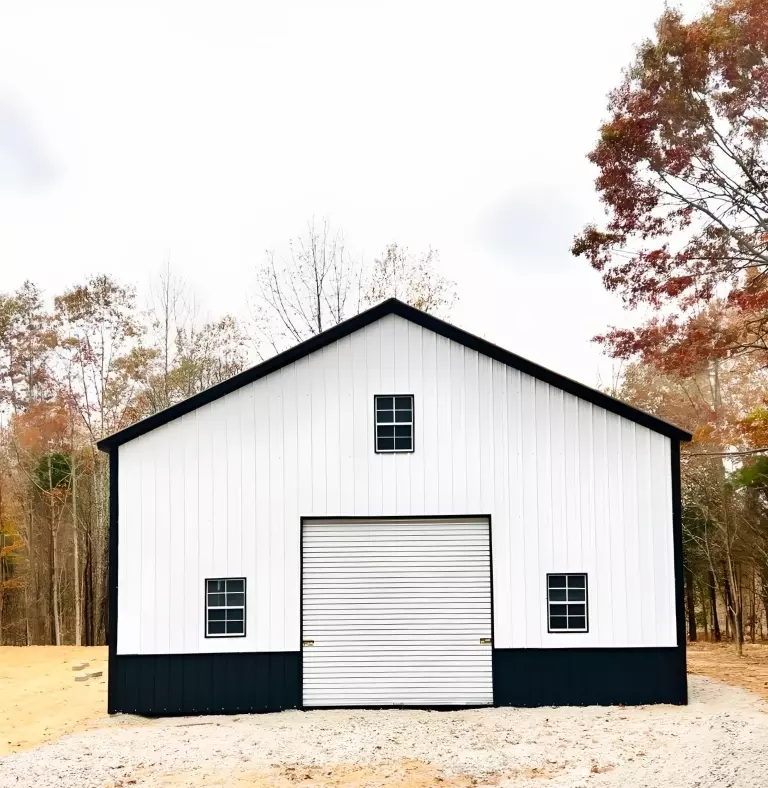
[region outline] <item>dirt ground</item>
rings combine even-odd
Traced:
[[[133,717],[108,717],[106,710],[107,648],[35,647],[24,648],[2,647],[0,654],[0,756],[18,752],[57,740],[66,734],[102,728],[145,726],[159,723]],[[200,773],[193,784],[197,786],[244,788],[286,788],[297,785],[343,788],[365,785],[380,788],[425,788],[438,785],[450,788],[499,784],[491,773],[479,784],[476,777],[462,773],[447,775],[431,764],[412,758],[375,765],[341,763],[319,766],[275,762],[270,768],[224,775]],[[688,659],[689,672],[748,689],[768,700],[768,644],[758,645],[745,644],[743,657],[739,658],[731,645],[700,643],[689,646]],[[156,774],[153,769],[151,784],[171,788],[189,784],[189,775]],[[75,683],[74,663],[89,662],[88,670],[104,670],[104,676]],[[559,776],[537,767],[518,774],[516,779],[546,782]],[[615,767],[595,762],[592,772],[595,776]],[[142,782],[141,767],[131,777]]]
[[[740,658],[731,644],[702,643],[689,643],[687,657],[689,674],[701,675],[716,679],[732,685],[742,687],[768,700],[768,644],[744,644],[743,654]]]
[[[307,766],[291,765],[238,774],[200,775],[195,784],[201,788],[294,788],[298,785],[304,788],[348,788],[364,786],[368,788],[452,788],[470,788],[480,784],[476,778],[469,774],[446,775],[432,765],[416,760],[405,760],[372,766],[338,764],[331,766]],[[158,788],[174,788],[188,785],[189,774],[158,775],[153,773],[152,784]],[[498,784],[498,777],[491,775],[481,781],[482,786],[494,786]],[[550,776],[536,769],[529,769],[526,775],[532,779]],[[133,775],[141,780],[141,775]]]
[[[96,727],[107,717],[106,710],[107,647],[74,647],[34,646],[30,647],[0,647],[0,756],[30,748],[59,738],[65,734]],[[88,671],[103,670],[103,676],[82,682],[75,682],[74,664],[89,662]]]

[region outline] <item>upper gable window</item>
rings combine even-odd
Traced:
[[[413,421],[414,405],[414,395],[377,395],[375,399],[375,451],[379,453],[410,452],[414,451]]]

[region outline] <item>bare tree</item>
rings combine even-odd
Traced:
[[[259,355],[267,355],[262,348],[265,344],[271,353],[275,353],[318,333],[359,311],[363,268],[361,258],[352,258],[346,248],[342,231],[333,229],[325,219],[318,226],[313,219],[308,223],[306,233],[290,241],[288,256],[277,256],[274,251],[267,251],[265,264],[257,272],[255,301],[253,308]]]
[[[188,288],[184,280],[174,274],[171,268],[169,256],[155,283],[150,286],[148,310],[152,331],[157,343],[157,351],[160,373],[156,378],[160,385],[155,390],[157,401],[154,409],[159,410],[172,404],[171,375],[179,335],[187,330],[192,316],[188,301]]]
[[[395,297],[425,312],[446,316],[450,313],[457,299],[454,282],[441,275],[435,267],[439,260],[438,252],[430,248],[427,252],[419,255],[412,255],[407,248],[392,243],[387,246],[382,255],[375,259],[371,272],[367,280],[364,303],[369,306],[391,297]]]
[[[341,231],[332,229],[326,220],[319,225],[313,220],[308,223],[306,233],[290,241],[288,256],[279,256],[273,251],[267,251],[265,263],[257,270],[256,289],[253,307],[257,352],[262,357],[279,352],[332,326],[389,297],[397,297],[424,311],[447,315],[456,301],[455,283],[442,276],[435,267],[439,259],[437,252],[431,249],[425,254],[415,255],[394,243],[387,246],[368,270],[361,255],[353,255],[348,251]]]

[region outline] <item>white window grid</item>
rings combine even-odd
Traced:
[[[547,576],[548,632],[564,632],[575,633],[588,631],[588,604],[587,573],[552,573]],[[565,626],[552,626],[553,619],[565,619]],[[572,618],[576,621],[583,618],[583,625],[570,626]],[[562,594],[564,598],[551,599],[553,590],[557,598]],[[565,585],[560,584],[559,578],[565,578]]]
[[[414,395],[375,395],[375,432],[376,452],[381,453],[389,453],[410,452],[414,451]],[[392,440],[392,448],[382,448],[381,440]],[[380,413],[388,413],[392,412],[392,419],[380,420]],[[402,443],[405,439],[409,440],[407,448],[398,446],[398,442]],[[382,434],[381,426],[387,430],[391,429],[392,435]],[[398,431],[402,432],[403,428],[407,428],[408,435],[398,435]],[[403,399],[408,401],[407,407],[402,407]],[[405,413],[410,414],[406,421],[404,418]]]
[[[242,578],[219,578],[206,580],[206,637],[245,637],[245,606],[246,580]],[[224,623],[224,632],[210,632],[210,623]],[[242,604],[228,604],[229,598],[233,594],[241,595],[243,600]],[[211,611],[224,611],[224,618],[213,621],[209,615]],[[241,624],[240,631],[227,632],[229,622],[237,622]],[[224,596],[224,605],[210,603],[212,597],[221,597]],[[229,611],[240,611],[240,618],[229,618]],[[214,587],[212,591],[211,584],[223,585],[223,589]]]

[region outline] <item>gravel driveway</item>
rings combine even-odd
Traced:
[[[690,676],[691,703],[688,707],[497,709],[439,712],[409,710],[288,712],[254,716],[180,718],[146,721],[128,717],[111,718],[101,729],[65,737],[58,742],[0,759],[0,786],[103,788],[107,786],[392,786],[552,786],[572,788],[579,786],[684,786],[764,786],[768,777],[768,703],[747,692],[702,677]]]

